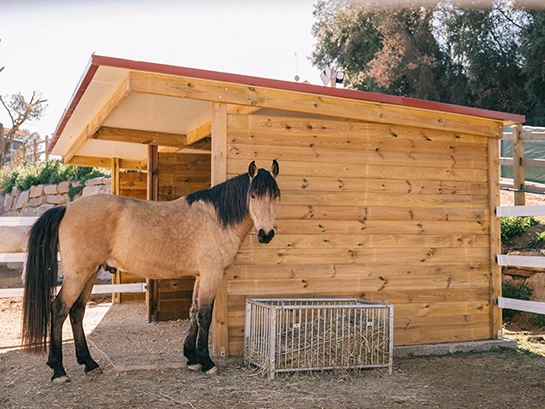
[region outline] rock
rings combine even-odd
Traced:
[[[41,206],[35,209],[35,216],[40,216],[48,210],[56,206],[52,204],[45,204]]]
[[[105,178],[103,177],[97,177],[99,178],[90,179],[85,182],[85,186],[89,186],[102,185],[105,183]]]
[[[83,189],[82,196],[84,197],[103,193],[101,187],[103,186],[99,185],[90,185],[92,186],[87,186]]]
[[[57,190],[59,194],[63,194],[68,192],[71,182],[67,181],[63,181],[57,185]]]
[[[31,207],[27,207],[20,210],[19,216],[24,217],[34,217],[35,215],[35,208]]]
[[[10,194],[6,194],[4,198],[3,205],[3,212],[8,212],[12,208],[14,200],[14,197]]]
[[[17,199],[16,205],[16,209],[20,209],[24,207],[28,207],[29,205],[28,200],[29,202],[29,192],[28,190],[20,193],[19,197]]]
[[[32,207],[38,207],[42,205],[43,204],[47,203],[47,197],[45,196],[39,196],[41,197],[31,198],[29,201],[29,206]]]
[[[43,195],[44,189],[44,185],[40,184],[41,185],[33,186],[30,189],[30,198],[36,198]]]
[[[28,236],[28,230],[31,228],[29,227],[0,226],[0,253],[13,253],[24,252],[26,248],[26,244]]]
[[[44,194],[47,195],[54,195],[58,193],[57,186],[58,185],[45,185],[44,188]]]
[[[545,302],[545,273],[535,273],[534,275],[526,280],[526,284],[532,291],[532,296],[530,296],[530,300],[534,301]]]
[[[47,195],[46,200],[47,203],[56,205],[63,204],[67,203],[68,199],[68,196],[65,194],[61,195],[57,194],[58,195]]]

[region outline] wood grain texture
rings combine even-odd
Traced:
[[[410,126],[261,115],[228,115],[228,178],[244,172],[249,161],[256,160],[258,166],[264,166],[272,159],[278,159],[280,166],[278,181],[282,194],[276,221],[276,237],[267,245],[260,244],[252,234],[247,238],[239,252],[236,263],[226,273],[228,288],[229,347],[232,354],[240,352],[244,326],[244,300],[249,297],[356,297],[379,302],[385,299],[396,306],[395,343],[399,345],[432,342],[447,342],[490,338],[492,307],[490,292],[492,287],[490,248],[491,219],[489,157],[496,154],[489,151],[488,139],[475,134]]]

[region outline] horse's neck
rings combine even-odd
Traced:
[[[227,229],[232,229],[233,233],[237,235],[238,236],[240,240],[241,245],[245,238],[252,229],[254,225],[252,218],[248,215],[247,215],[244,220],[243,222],[229,228]]]

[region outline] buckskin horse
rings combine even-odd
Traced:
[[[23,309],[22,349],[30,353],[46,353],[49,332],[49,351],[47,364],[53,369],[52,383],[69,382],[62,361],[62,326],[68,315],[72,326],[77,362],[85,367],[85,373],[92,375],[103,372],[90,355],[82,324],[86,306],[100,267],[114,268],[151,279],[164,279],[192,276],[196,277],[190,314],[190,325],[183,349],[188,368],[212,374],[218,371],[209,355],[208,342],[214,299],[225,269],[233,263],[244,239],[254,226],[259,243],[269,243],[274,236],[274,224],[280,191],[276,181],[279,170],[278,162],[274,160],[270,171],[257,168],[254,161],[250,164],[247,172],[208,189],[195,192],[169,202],[156,202],[109,195],[95,195],[50,209],[35,222],[29,236]],[[55,296],[58,266],[57,254],[60,250],[64,273],[64,278],[59,293]]]

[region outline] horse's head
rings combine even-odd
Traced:
[[[280,190],[275,179],[279,172],[279,166],[277,161],[273,160],[272,166],[270,171],[263,169],[258,169],[253,161],[249,166],[248,172],[250,179],[250,187],[248,193],[248,206],[250,215],[254,223],[257,232],[257,236],[260,243],[269,243],[275,235],[274,226],[278,198],[280,197]]]

